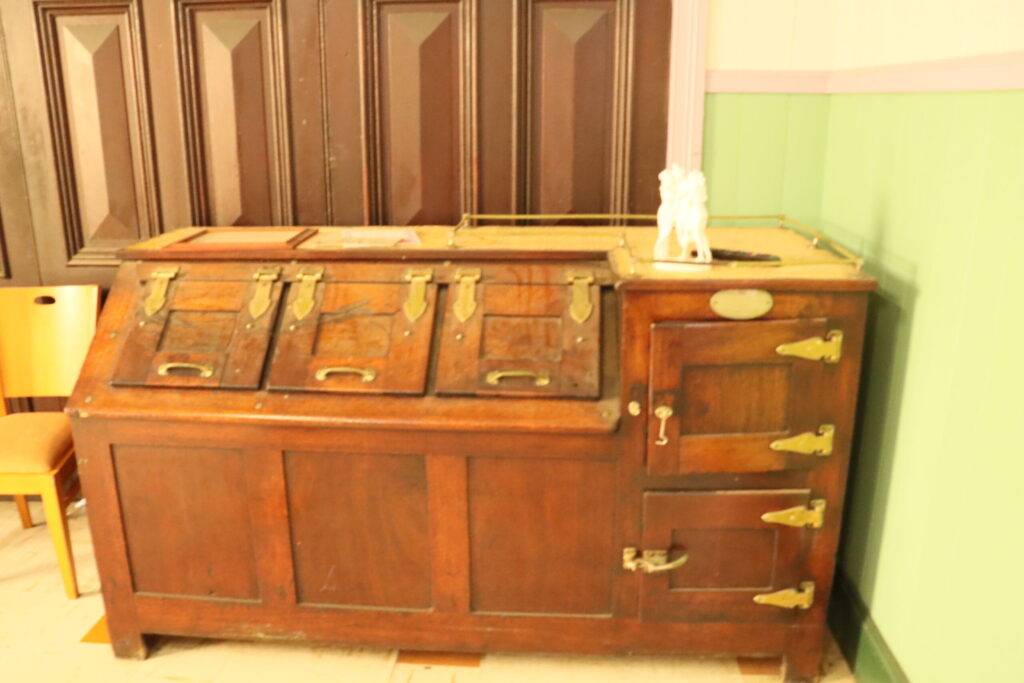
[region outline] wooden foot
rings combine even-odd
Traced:
[[[73,557],[71,549],[66,515],[62,499],[55,481],[49,483],[42,495],[45,520],[55,548],[66,594],[69,598],[74,599],[79,596]]]
[[[824,650],[820,641],[816,639],[810,639],[810,642],[795,646],[791,645],[787,650],[784,656],[784,664],[783,668],[784,680],[788,683],[814,683],[820,679],[824,655]]]
[[[14,498],[20,518],[22,526],[22,528],[27,529],[33,527],[33,522],[28,504],[27,498],[22,495],[15,495]]]
[[[138,632],[130,632],[120,631],[111,627],[108,622],[108,627],[110,631],[111,643],[115,656],[119,658],[141,660],[146,659],[148,655],[148,646],[144,636]]]

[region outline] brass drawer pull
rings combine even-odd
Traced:
[[[159,365],[156,373],[160,376],[170,376],[172,370],[186,370],[196,372],[198,377],[203,378],[210,378],[213,374],[214,369],[212,365],[184,362],[170,362]]]
[[[332,374],[349,374],[360,375],[362,383],[368,383],[373,382],[376,378],[377,374],[374,369],[364,369],[346,366],[332,366],[319,368],[315,374],[316,381],[324,381]]]
[[[629,571],[639,571],[649,574],[667,572],[683,566],[688,560],[688,554],[684,554],[672,561],[668,561],[668,550],[644,550],[638,560],[637,555],[638,551],[635,547],[623,548],[623,568]]]
[[[487,373],[485,380],[488,385],[497,386],[503,379],[514,378],[533,378],[533,384],[538,387],[548,386],[550,383],[550,377],[547,371],[536,372],[525,370],[495,370]]]
[[[672,417],[674,411],[670,406],[662,405],[655,408],[655,417],[660,420],[660,423],[658,436],[654,443],[658,446],[667,445],[669,441],[666,432],[667,420]]]

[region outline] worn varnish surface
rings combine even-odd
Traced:
[[[216,232],[183,232],[127,251],[70,407],[94,537],[114,649],[119,656],[145,656],[145,634],[301,638],[418,649],[783,654],[789,681],[815,678],[841,518],[856,400],[866,298],[873,281],[819,249],[820,265],[766,269],[717,265],[706,271],[661,273],[629,269],[613,228],[583,241],[573,228],[552,228],[546,242],[521,229],[467,231],[464,248],[446,249],[447,229],[427,228],[414,248],[305,250],[296,234],[258,234],[233,251]],[[752,322],[722,319],[708,304],[716,290],[762,287],[773,295],[773,308]],[[841,360],[833,364],[778,354],[776,346],[837,330],[844,332]],[[825,456],[775,451],[769,443],[828,423],[835,426],[833,454]],[[809,246],[791,233],[767,230],[717,237],[752,250],[806,253]],[[802,507],[820,498],[828,502],[820,529],[764,522],[763,513]],[[688,560],[671,571],[648,574],[623,568],[624,548],[665,551],[667,561]],[[797,587],[814,581],[816,598],[807,610],[756,604],[753,596]],[[157,269],[177,266],[160,311],[145,312]],[[168,359],[211,367],[208,378],[193,370],[159,374]],[[279,266],[279,277],[260,294],[255,274]],[[663,434],[656,408],[671,406]],[[257,295],[270,300],[254,314],[250,304]],[[468,289],[461,278],[479,275]]]

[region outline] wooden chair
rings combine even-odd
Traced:
[[[66,594],[71,598],[79,597],[65,509],[79,490],[69,419],[61,412],[7,413],[5,398],[24,397],[66,397],[71,393],[95,330],[99,301],[99,288],[95,286],[0,288],[0,495],[14,495],[24,529],[33,524],[25,496],[38,494],[42,499],[45,518],[56,550]]]

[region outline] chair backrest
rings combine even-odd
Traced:
[[[79,373],[95,330],[99,306],[99,287],[95,285],[72,286],[0,288],[0,414],[4,413],[1,400],[5,397],[54,396],[62,397],[70,395]]]

